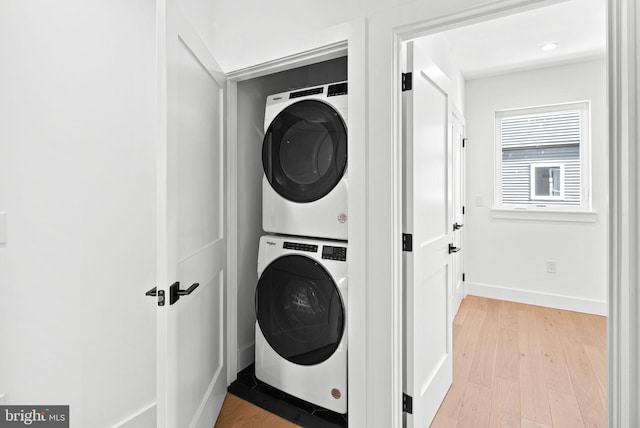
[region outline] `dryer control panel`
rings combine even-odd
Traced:
[[[307,244],[288,242],[285,241],[283,244],[283,248],[285,249],[289,249],[301,251],[312,252],[316,253],[318,251],[318,247],[317,245]]]
[[[334,260],[339,261],[346,261],[346,253],[347,249],[345,247],[327,246],[322,246],[322,259]]]

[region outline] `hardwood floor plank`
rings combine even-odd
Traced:
[[[605,349],[589,345],[585,345],[584,348],[588,356],[597,378],[600,384],[602,390],[606,395],[606,375],[607,371],[606,362],[606,353]]]
[[[459,335],[453,345],[453,357],[455,369],[454,372],[454,382],[466,382],[468,378],[479,338],[479,334],[485,318],[485,312],[475,309],[470,309],[467,317],[467,321],[460,329]]]
[[[453,320],[454,325],[464,325],[466,318],[467,315],[471,305],[469,304],[462,304],[462,302],[456,314],[455,313],[454,322]]]
[[[567,312],[570,318],[573,326],[578,334],[578,337],[583,344],[606,350],[606,317],[590,314],[575,312]]]
[[[539,307],[535,307],[533,311],[538,329],[538,333],[540,340],[544,373],[547,387],[566,394],[575,394],[573,388],[570,378],[566,360],[559,334],[556,327],[556,318],[555,314],[558,310],[549,308]]]
[[[581,414],[575,395],[571,394],[567,394],[550,389],[548,390],[553,426],[558,427],[563,427],[580,428],[585,426]]]
[[[560,312],[558,315],[564,324],[562,345],[564,349],[570,376],[585,426],[594,427],[606,427],[606,400],[605,393],[602,389],[588,355],[582,342],[584,335],[577,332],[571,321],[573,315],[567,312]]]
[[[300,428],[299,426],[279,417],[231,394],[227,394],[224,401],[221,412],[215,424],[214,428],[254,428],[258,427],[263,428]]]
[[[458,420],[464,397],[467,387],[467,382],[454,381],[454,382],[447,393],[438,411],[434,420],[440,418],[445,419]]]
[[[517,303],[504,301],[500,301],[499,306],[499,328],[509,329],[517,332],[519,328],[518,313],[520,309],[521,305]]]
[[[490,428],[513,428],[520,427],[521,422],[520,407],[520,398],[519,384],[517,381],[500,378],[496,378],[496,380],[493,391],[491,406]]]
[[[457,424],[457,419],[452,418],[448,418],[439,413],[437,413],[433,421],[430,426],[430,428],[456,428]]]
[[[457,425],[458,428],[483,428],[489,426],[490,420],[491,398],[492,398],[491,389],[478,385],[468,383],[464,396],[461,407]]]
[[[519,351],[519,339],[518,332],[510,329],[500,328],[499,332],[495,365],[495,377],[497,377],[514,381],[519,381],[520,360]]]
[[[455,368],[453,375],[453,383],[438,411],[443,417],[457,420],[466,388],[480,329],[486,315],[483,311],[470,307],[464,325],[456,326],[460,330],[453,344],[453,364]],[[465,305],[466,298],[463,304]]]
[[[487,311],[479,335],[469,376],[469,382],[489,388],[491,388],[493,382],[495,362],[495,356],[497,351],[498,335],[498,321],[499,301],[490,299],[487,299]]]
[[[551,416],[549,406],[546,386],[538,334],[533,312],[530,308],[529,310],[520,310],[519,315],[520,328],[519,333],[520,367],[520,385],[521,407],[522,417],[526,419],[547,425],[552,425]]]
[[[547,425],[541,424],[537,422],[526,419],[522,418],[524,419],[521,419],[521,428],[551,428],[553,427]]]

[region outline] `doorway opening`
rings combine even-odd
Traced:
[[[609,170],[606,29],[606,0],[573,0],[505,16],[412,39],[413,46],[420,45],[452,83],[450,133],[465,147],[457,154],[454,142],[448,163],[454,172],[451,193],[454,199],[449,218],[450,226],[458,225],[452,246],[463,249],[454,255],[453,276],[449,286],[450,318],[451,323],[463,296],[472,296],[483,305],[493,306],[495,300],[570,311],[581,315],[567,315],[577,338],[587,321],[606,315],[608,290]],[[580,397],[579,391],[570,404],[577,408],[585,423],[606,424],[606,367],[605,322],[596,322],[599,330],[596,348],[581,350],[593,373],[593,395]],[[546,128],[539,114],[546,114],[547,124],[551,118],[545,108],[557,111],[572,110],[570,103],[586,102],[589,110],[570,127],[587,127],[586,139],[568,141],[565,134],[554,142],[550,128],[566,134],[566,122],[558,121]],[[548,381],[546,401],[547,414],[541,417],[551,427],[550,400],[557,399],[559,387]],[[572,185],[577,189],[580,206],[560,203]],[[500,122],[506,111],[530,127],[518,128]],[[547,188],[557,193],[545,198],[540,184],[545,167],[554,174],[547,174]],[[496,353],[503,351],[501,338],[497,336],[478,346],[493,347]],[[550,313],[539,322],[545,329],[553,329],[558,320]],[[501,130],[519,141],[510,145],[501,140]],[[579,375],[566,368],[565,373],[568,378]],[[558,356],[565,358],[566,350],[557,349]],[[548,187],[549,177],[558,181]],[[510,320],[518,324],[516,316]]]

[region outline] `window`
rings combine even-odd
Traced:
[[[532,164],[530,177],[531,189],[530,200],[564,200],[564,165],[560,163],[556,164]]]
[[[590,209],[589,173],[589,102],[574,103],[501,111],[496,113],[497,150],[496,191],[496,208],[528,210],[546,210],[555,211],[562,210],[585,211]]]

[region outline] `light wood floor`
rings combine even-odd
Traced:
[[[453,383],[433,422],[431,427],[479,428],[484,427],[559,428],[606,427],[606,321],[604,317],[469,296],[463,302],[454,320],[453,339],[454,376]],[[298,426],[228,394],[215,428],[244,427],[293,428]]]
[[[298,428],[298,426],[289,422],[286,420],[277,416],[231,394],[227,394],[220,413],[214,427],[215,428]]]
[[[464,301],[454,321],[454,378],[453,383],[431,426],[464,428],[469,427],[552,427],[557,428],[606,427],[606,318],[598,316],[469,296]]]

